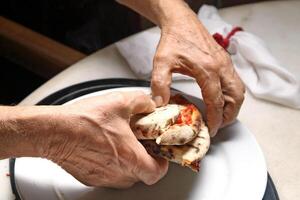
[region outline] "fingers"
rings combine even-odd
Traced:
[[[168,161],[162,158],[154,158],[148,154],[144,147],[139,143],[137,150],[138,156],[138,163],[136,168],[135,169],[135,173],[137,177],[147,185],[151,185],[155,183],[161,179],[167,172],[168,168]]]
[[[197,77],[197,81],[201,89],[204,102],[206,106],[207,111],[206,109],[207,124],[209,128],[209,132],[211,137],[215,136],[223,121],[223,114],[224,98],[222,92],[220,81],[218,76],[214,74],[211,74],[210,76],[206,78],[202,77]]]
[[[153,67],[151,83],[152,94],[153,98],[156,103],[157,106],[165,105],[169,102],[170,94],[170,87],[172,79],[172,75],[171,68],[167,65],[169,65],[166,61],[166,60],[157,56],[154,59],[154,63]]]
[[[233,68],[227,68],[227,72],[222,74],[221,76],[221,80],[222,88],[224,96],[225,103],[224,108],[223,118],[223,122],[222,126],[225,126],[233,122],[236,118],[239,112],[239,111],[244,99],[245,88],[244,85],[238,75]]]
[[[134,91],[130,92],[125,92],[123,93],[124,97],[124,100],[128,103],[124,105],[128,110],[130,114],[148,113],[153,111],[154,110],[156,106],[154,101],[151,99],[150,95],[146,95],[144,92],[140,91]]]

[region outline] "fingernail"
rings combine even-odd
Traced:
[[[163,103],[163,98],[160,96],[157,96],[153,97],[153,99],[157,107],[161,106]]]
[[[218,131],[218,129],[216,129],[212,131],[211,136],[211,137],[215,137],[217,135]]]
[[[217,129],[212,129],[214,130],[210,131],[210,136],[213,137],[217,134]]]
[[[154,109],[156,106],[156,102],[152,99],[151,98],[151,103]]]

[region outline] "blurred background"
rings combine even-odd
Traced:
[[[1,2],[0,13],[1,13],[0,22],[0,104],[9,105],[16,104],[38,87],[53,76],[77,61],[94,52],[125,37],[155,25],[150,22],[129,9],[120,5],[113,0],[29,0],[25,1],[13,0],[5,0]],[[186,0],[194,11],[198,11],[202,4],[210,4],[220,8],[255,2],[255,0]]]

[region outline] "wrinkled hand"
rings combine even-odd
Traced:
[[[171,73],[175,72],[187,75],[195,78],[201,89],[202,94],[207,110],[207,121],[210,131],[211,136],[215,135],[219,127],[224,126],[234,121],[238,113],[244,98],[244,86],[238,75],[234,69],[229,55],[222,47],[218,45],[192,12],[188,10],[182,18],[174,21],[170,20],[166,25],[162,26],[161,38],[154,59],[154,68],[153,68],[151,85],[154,98],[158,104],[166,104],[169,100],[170,95]]]
[[[57,127],[55,133],[53,133],[48,146],[45,151],[43,156],[57,163],[81,182],[87,185],[94,186],[100,186],[122,188],[131,186],[138,181],[142,181],[147,184],[153,184],[166,174],[168,166],[167,161],[162,159],[155,159],[150,156],[136,138],[129,126],[129,119],[132,114],[152,112],[155,107],[155,103],[148,96],[141,92],[130,92],[124,93],[118,92],[90,98],[82,100],[70,105],[59,106]]]

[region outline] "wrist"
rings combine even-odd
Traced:
[[[42,157],[46,143],[49,139],[50,136],[49,131],[53,123],[51,123],[53,114],[53,109],[49,107],[45,106],[18,106],[14,107],[9,106],[5,107],[0,107],[0,139],[1,137],[0,146],[0,158],[19,157]]]
[[[186,23],[186,19],[188,20],[196,16],[195,14],[183,0],[160,0],[158,4],[157,5],[159,26],[162,28],[182,24],[183,22]]]
[[[184,0],[142,0],[144,1],[138,0],[116,0],[120,3],[132,9],[150,20],[156,24],[161,27],[167,26],[174,23],[179,21],[187,15],[195,15],[195,14],[189,7],[185,2]]]

